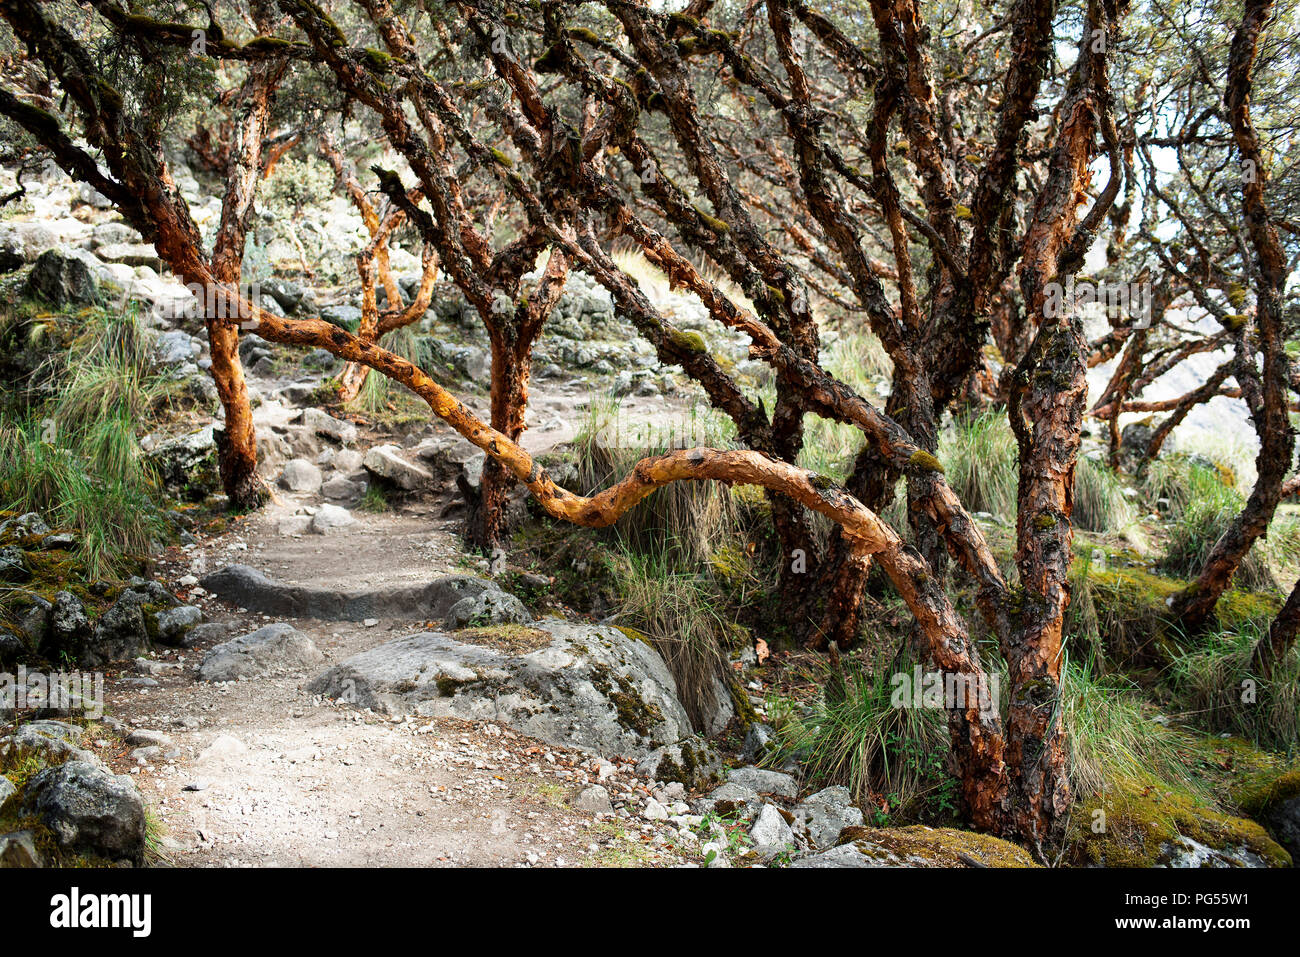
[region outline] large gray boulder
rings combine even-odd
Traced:
[[[94,304],[99,298],[99,288],[95,273],[84,257],[90,255],[57,248],[47,250],[38,257],[26,282],[26,294],[41,299],[55,306],[80,305]]]
[[[753,767],[743,767],[730,771],[728,778],[730,782],[750,788],[759,793],[769,793],[785,798],[795,798],[798,793],[798,782],[789,774]]]
[[[206,654],[199,667],[198,678],[203,681],[221,682],[265,676],[274,672],[297,671],[317,667],[324,661],[324,657],[310,639],[286,623],[275,623],[215,646]]]
[[[343,444],[350,444],[356,441],[358,436],[358,430],[355,424],[336,418],[321,410],[313,408],[307,408],[302,413],[302,422],[304,426],[315,434]]]
[[[202,609],[192,605],[183,605],[159,611],[155,615],[157,638],[160,643],[174,647],[184,646],[191,631],[203,621]]]
[[[369,618],[430,620],[444,618],[457,602],[489,590],[500,591],[500,587],[490,580],[461,575],[442,576],[426,584],[393,586],[367,591],[344,591],[334,588],[319,588],[281,583],[246,565],[235,564],[208,575],[201,580],[202,587],[231,603],[264,614],[286,617],[358,621]]]
[[[324,672],[308,686],[311,692],[390,715],[449,716],[502,723],[555,746],[577,748],[605,757],[622,756],[640,759],[666,743],[676,742],[692,734],[689,718],[677,698],[673,678],[655,650],[611,627],[545,619],[528,626],[502,626],[452,634],[429,632],[408,636],[361,653]]]
[[[323,479],[321,471],[316,465],[304,458],[294,458],[285,464],[278,481],[282,487],[292,492],[309,493],[315,493],[319,491],[323,483]]]
[[[404,490],[413,490],[431,484],[434,476],[422,467],[406,460],[395,445],[379,445],[368,450],[363,459],[363,467],[374,475],[387,481]]]
[[[70,851],[113,861],[125,860],[137,865],[143,862],[145,847],[145,817],[143,800],[129,776],[113,774],[101,766],[86,761],[74,760],[38,773],[28,782],[23,799],[23,813],[37,817],[52,834],[60,846]]]
[[[721,755],[700,736],[698,735],[655,748],[638,761],[636,774],[649,780],[663,782],[678,782],[692,789],[709,787],[719,780],[722,764]]]
[[[49,614],[45,637],[39,651],[46,657],[54,659],[66,654],[74,658],[80,654],[93,636],[94,628],[80,599],[70,591],[60,591],[55,594],[55,601]]]
[[[13,733],[0,738],[0,755],[10,760],[17,754],[35,754],[46,763],[56,763],[71,759],[99,763],[91,752],[82,748],[83,729],[65,722],[47,719],[26,722],[18,727]]]
[[[79,658],[82,664],[92,667],[136,657],[148,649],[156,637],[161,637],[163,625],[158,619],[180,603],[161,583],[136,578],[131,580],[112,606],[103,614],[95,625],[93,640],[82,647]],[[189,625],[197,623],[192,612],[174,620],[171,615],[166,619],[167,639],[170,644],[180,639]]]
[[[207,426],[199,430],[167,440],[147,452],[147,459],[164,485],[185,501],[199,501],[218,490],[221,484],[217,464],[217,451],[213,426]]]

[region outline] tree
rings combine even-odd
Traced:
[[[988,26],[971,20],[963,5],[936,4],[930,23],[913,0],[871,1],[866,18],[822,14],[795,0],[770,0],[760,8],[700,1],[673,15],[631,1],[525,3],[467,0],[443,6],[360,0],[332,12],[310,0],[276,0],[287,21],[256,37],[209,39],[207,56],[257,75],[286,69],[334,86],[348,108],[376,123],[401,163],[372,168],[389,211],[374,211],[371,256],[359,262],[365,301],[373,303],[385,222],[402,215],[484,322],[492,344],[491,422],[481,422],[423,370],[383,347],[375,308],[356,335],[317,319],[282,319],[245,302],[205,255],[185,202],[170,188],[144,108],[116,88],[76,33],[52,21],[37,0],[0,0],[0,15],[71,100],[67,117],[35,107],[0,86],[0,111],[40,140],[64,169],[111,198],[180,276],[233,295],[266,340],[320,348],[400,382],[489,457],[473,539],[488,548],[504,541],[504,494],[517,481],[555,518],[602,527],[669,481],[708,480],[765,487],[783,553],[821,556],[812,576],[788,566],[783,585],[815,645],[854,639],[868,570],[877,564],[914,616],[916,643],[931,664],[973,692],[948,703],[948,720],[966,815],[975,826],[1042,846],[1062,823],[1070,801],[1060,704],[1074,488],[1090,363],[1128,348],[1131,361],[1112,391],[1111,411],[1132,402],[1142,376],[1155,368],[1132,323],[1089,343],[1078,311],[1056,305],[1106,223],[1124,248],[1135,123],[1118,121],[1111,77],[1123,61],[1127,2],[1092,0],[1079,7],[1021,0]],[[743,450],[687,449],[643,459],[612,486],[587,498],[560,488],[521,446],[531,348],[573,269],[595,278],[664,362],[678,365],[734,423]],[[1016,582],[1008,582],[934,456],[943,415],[990,386],[1005,397],[1019,452]],[[742,333],[776,380],[771,411],[716,360],[705,338],[673,326],[611,254],[615,244],[634,246],[723,327]],[[871,328],[894,363],[893,390],[883,412],[822,367],[815,304]],[[797,465],[808,414],[855,426],[863,440],[851,476],[842,485]],[[978,607],[1010,674],[1008,715],[988,706],[989,668],[945,589],[949,561],[973,583]],[[131,16],[108,0],[88,0],[109,33],[174,52],[189,46],[193,25]],[[1251,151],[1249,42],[1235,43],[1228,109],[1238,150]],[[1257,287],[1265,381],[1277,374],[1281,325],[1266,283]],[[911,543],[877,516],[905,481]],[[1269,219],[1261,196],[1246,211],[1256,255],[1265,262]],[[504,227],[494,234],[470,214],[469,191],[489,195]],[[1256,37],[1268,9],[1248,4],[1246,33]],[[991,334],[1007,364],[996,377],[986,348]],[[828,548],[816,548],[818,521],[834,528]],[[1274,423],[1280,406],[1265,397],[1260,415]],[[1099,191],[1091,181],[1103,158],[1109,174]],[[1064,35],[1075,55],[1057,63]],[[524,278],[545,262],[535,288]],[[340,177],[356,176],[340,155]]]

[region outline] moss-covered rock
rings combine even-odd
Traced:
[[[1290,867],[1292,858],[1257,822],[1221,813],[1190,796],[1152,785],[1125,784],[1085,801],[1075,809],[1067,840],[1069,858],[1079,866],[1133,867]]]
[[[1234,794],[1234,799],[1243,812],[1265,827],[1269,833],[1291,856],[1293,861],[1300,858],[1300,768],[1293,767],[1287,770],[1255,773],[1247,776],[1241,783]]]
[[[933,828],[921,825],[899,828],[848,827],[841,832],[839,845],[829,850],[800,857],[790,866],[803,868],[822,867],[983,867],[1006,868],[1037,866],[1028,852],[1020,846],[988,835],[948,828]]]

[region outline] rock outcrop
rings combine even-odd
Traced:
[[[311,692],[390,715],[451,716],[502,723],[555,746],[578,748],[605,757],[620,756],[640,758],[691,735],[691,726],[666,665],[652,648],[614,628],[548,619],[527,626],[505,625],[453,633],[424,632],[399,639],[354,656],[325,672],[308,686]]]

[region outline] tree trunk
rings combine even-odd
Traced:
[[[235,125],[235,141],[230,151],[220,225],[214,243],[211,268],[216,283],[237,288],[241,281],[245,238],[252,218],[272,95],[284,71],[284,63],[266,62],[250,65],[241,93],[242,114]],[[205,299],[217,301],[219,314],[205,316],[212,362],[211,371],[225,414],[225,429],[215,432],[221,478],[231,509],[258,508],[270,495],[257,473],[257,445],[247,387],[238,351],[238,328],[229,321],[231,299],[217,291]]]
[[[1205,623],[1244,557],[1258,538],[1265,535],[1281,498],[1282,484],[1291,467],[1295,441],[1287,405],[1290,365],[1285,349],[1282,295],[1289,267],[1276,230],[1271,224],[1264,190],[1269,174],[1248,108],[1258,40],[1272,9],[1271,0],[1248,0],[1230,51],[1225,105],[1244,169],[1251,169],[1254,175],[1243,178],[1242,201],[1244,218],[1258,268],[1255,317],[1263,372],[1256,378],[1247,325],[1237,333],[1238,379],[1249,404],[1260,442],[1256,484],[1241,514],[1215,544],[1197,580],[1176,598],[1173,612],[1185,629],[1196,630]]]
[[[525,344],[510,340],[503,334],[492,336],[491,426],[514,442],[518,442],[524,430],[530,372],[531,342]],[[485,462],[476,501],[472,502],[465,535],[472,546],[485,552],[501,547],[508,538],[508,496],[516,484],[515,477],[495,459],[488,457]]]
[[[1297,582],[1280,611],[1271,625],[1268,635],[1255,646],[1252,659],[1252,667],[1255,672],[1265,679],[1271,678],[1276,668],[1290,652],[1300,631],[1300,582]]]
[[[1008,663],[1010,700],[1007,725],[1007,757],[1012,773],[1011,830],[1036,846],[1051,835],[1070,803],[1060,697],[1064,615],[1069,603],[1074,476],[1087,391],[1084,338],[1079,320],[1061,324],[1044,324],[1021,365],[1009,409],[1020,449],[1016,556],[1021,588],[1013,600],[1013,626],[1003,648]]]

